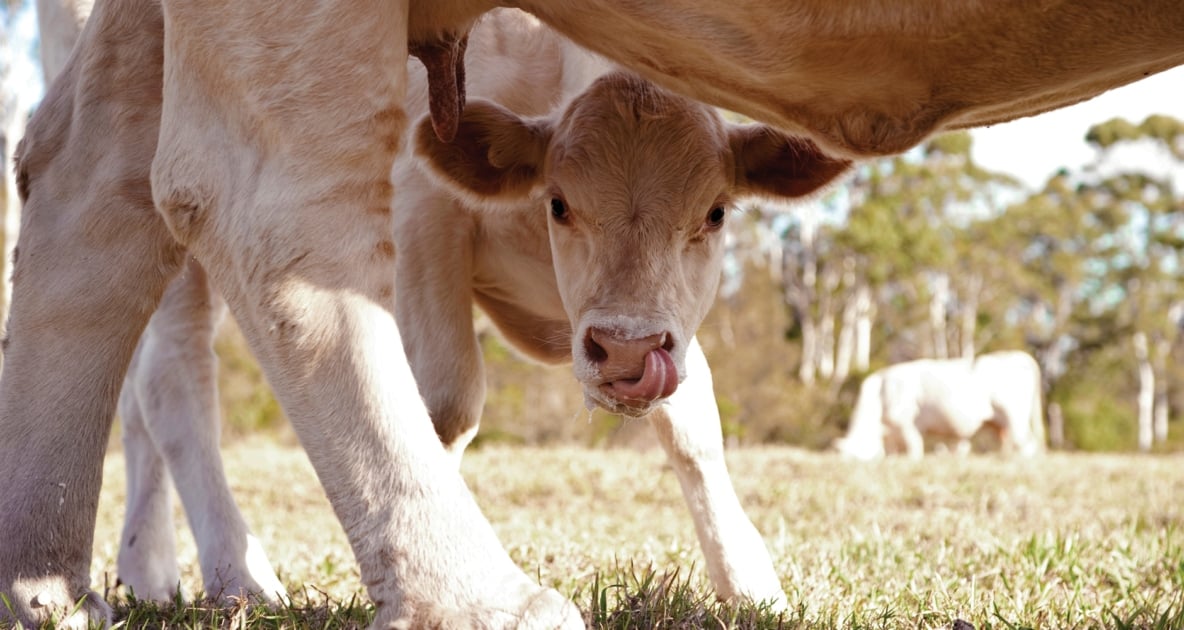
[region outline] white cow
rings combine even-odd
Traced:
[[[0,395],[0,584],[20,620],[41,620],[81,604],[69,624],[108,617],[110,609],[89,587],[88,569],[103,455],[121,381],[142,330],[189,253],[202,264],[227,301],[285,408],[348,535],[382,628],[397,620],[413,626],[581,627],[579,611],[556,591],[542,588],[511,562],[439,440],[401,348],[387,258],[374,254],[390,233],[391,166],[404,139],[407,51],[429,60],[433,118],[442,137],[456,134],[463,95],[464,33],[494,4],[485,0],[317,0],[297,3],[268,0],[105,0],[97,5],[62,76],[30,123],[18,162],[18,187],[25,202]],[[1069,104],[1184,62],[1184,7],[1176,0],[974,3],[741,0],[730,1],[524,0],[514,3],[576,41],[670,88],[812,137],[824,150],[843,156],[881,155],[907,149],[940,129],[993,123]]]
[[[1022,350],[984,354],[974,359],[931,360],[925,359],[899,363],[873,372],[863,381],[846,436],[835,441],[835,448],[844,455],[860,459],[877,459],[888,453],[904,451],[911,457],[920,458],[924,453],[924,436],[953,440],[959,453],[970,452],[970,440],[984,425],[994,429],[1003,448],[1031,456],[1045,450],[1040,369],[1035,360]]]
[[[742,510],[728,480],[709,370],[693,335],[711,303],[720,274],[722,229],[731,200],[741,195],[801,196],[825,184],[850,167],[768,127],[725,125],[714,111],[627,74],[612,74],[581,90],[607,66],[519,11],[494,11],[473,31],[468,51],[474,70],[469,92],[514,106],[516,114],[490,102],[470,102],[453,145],[438,142],[425,121],[417,149],[449,188],[432,181],[409,154],[396,162],[394,182],[405,194],[396,199],[394,240],[377,246],[382,256],[398,251],[398,317],[413,370],[443,443],[458,458],[476,430],[485,392],[480,351],[473,334],[471,300],[475,299],[515,346],[531,357],[553,363],[575,360],[589,399],[614,412],[650,416],[683,485],[719,596],[787,603],[762,541]],[[285,593],[231,499],[217,454],[216,384],[210,342],[223,310],[200,265],[192,261],[167,291],[133,358],[119,406],[124,421],[129,504],[119,557],[119,577],[141,597],[170,600],[178,583],[165,469],[174,476],[197,540],[206,590],[227,597],[256,593],[275,600]],[[414,73],[409,110],[426,112],[426,82]],[[574,204],[564,221],[555,217],[557,194]],[[487,161],[495,153],[519,160],[501,170]],[[787,159],[770,142],[794,151],[792,160],[776,166],[768,161]],[[555,110],[549,118],[525,120],[518,115]],[[487,191],[511,183],[518,186],[494,198]],[[515,168],[535,175],[511,182]],[[703,182],[699,190],[686,188],[687,177]],[[458,192],[476,203],[458,202]],[[440,265],[442,257],[462,264]]]

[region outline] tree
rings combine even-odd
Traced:
[[[895,347],[888,352],[892,361],[920,357],[974,356],[982,296],[992,267],[973,227],[981,227],[982,218],[998,214],[1001,191],[1013,191],[1019,185],[1014,179],[979,168],[970,157],[971,137],[965,132],[940,135],[916,151],[871,165],[852,184],[850,211],[844,229],[836,234],[836,250],[843,259],[854,260],[853,300],[873,293],[884,317],[879,328],[890,336],[883,342]]]
[[[1130,342],[1137,368],[1139,390],[1137,398],[1138,449],[1148,451],[1156,441],[1166,441],[1170,414],[1167,369],[1171,352],[1180,336],[1184,303],[1181,267],[1184,250],[1184,200],[1175,187],[1170,171],[1157,173],[1121,169],[1102,177],[1091,185],[1092,198],[1108,207],[1124,220],[1123,229],[1113,235],[1115,253],[1107,262],[1108,278],[1114,294],[1113,304],[1119,322],[1130,331]],[[1097,172],[1105,171],[1107,159],[1114,153],[1141,147],[1154,151],[1166,164],[1184,162],[1184,123],[1167,116],[1150,116],[1137,126],[1122,119],[1115,119],[1091,127],[1085,138],[1099,150]]]

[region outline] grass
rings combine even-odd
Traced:
[[[962,619],[980,628],[1183,628],[1184,618],[1184,456],[1053,454],[1033,461],[987,456],[860,464],[786,447],[732,450],[728,460],[739,496],[767,543],[792,606],[778,615],[757,606],[728,606],[715,601],[706,578],[696,540],[675,479],[659,452],[500,447],[479,449],[466,456],[462,472],[513,558],[530,574],[574,598],[592,628],[949,628]],[[122,513],[123,465],[118,453],[108,457],[95,546],[93,583],[117,604],[117,617],[125,627],[364,628],[371,614],[347,543],[301,450],[256,439],[226,448],[227,465],[235,495],[294,598],[291,605],[275,610],[242,607],[227,609],[183,602],[164,606],[133,600],[112,585]],[[193,593],[201,587],[193,542],[177,509],[184,592]]]

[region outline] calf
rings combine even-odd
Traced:
[[[632,75],[618,72],[601,77],[567,106],[541,118],[523,118],[490,101],[469,102],[453,143],[440,142],[426,117],[419,123],[414,141],[419,160],[405,160],[396,165],[396,186],[405,193],[395,203],[397,317],[410,363],[443,444],[458,458],[476,431],[485,393],[480,347],[473,333],[472,302],[480,306],[511,345],[527,356],[546,363],[571,362],[589,405],[651,421],[681,483],[718,595],[786,602],[760,536],[740,508],[725,466],[720,424],[708,365],[694,336],[714,299],[722,265],[724,227],[735,200],[751,194],[794,199],[814,192],[847,170],[850,162],[830,159],[809,142],[760,125],[729,125],[711,108],[676,95]],[[424,170],[443,187],[424,180]]]
[[[471,302],[479,304],[515,348],[543,362],[572,361],[591,405],[652,420],[681,483],[719,596],[786,603],[760,536],[742,511],[727,474],[710,372],[693,335],[712,302],[720,273],[723,228],[731,203],[742,195],[798,197],[812,193],[845,171],[850,163],[828,159],[809,143],[760,126],[726,125],[714,111],[622,72],[605,76],[583,90],[606,66],[517,11],[496,11],[477,26],[470,45],[471,91],[513,107],[515,112],[485,100],[469,104],[454,144],[439,143],[425,117],[414,145],[419,156],[402,155],[395,167],[394,242],[375,251],[396,256],[396,309],[406,351],[439,436],[457,461],[476,431],[484,396],[484,376],[473,328]],[[218,427],[210,340],[224,308],[201,267],[190,259],[183,274],[169,288],[134,355],[120,403],[128,468],[128,510],[119,555],[119,576],[142,598],[169,599],[178,584],[167,488],[171,470],[195,534],[207,593],[226,597],[254,593],[272,601],[286,595],[257,541],[251,536],[230,495],[217,452]],[[412,68],[411,111],[426,111],[426,83],[419,68]]]

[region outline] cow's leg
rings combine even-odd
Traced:
[[[18,618],[36,623],[72,607],[85,595],[82,610],[67,623],[84,627],[88,619],[105,619],[110,613],[100,596],[88,591],[91,554],[103,459],[120,384],[137,339],[172,270],[171,241],[150,204],[114,198],[114,190],[111,195],[90,205],[80,198],[55,207],[31,199],[23,225],[3,377],[0,381],[0,460],[0,478],[6,481],[0,496],[0,590],[11,598]]]
[[[924,455],[924,442],[922,434],[917,427],[915,422],[905,422],[900,424],[900,437],[904,444],[905,451],[910,458],[915,459],[921,459]]]
[[[679,481],[694,522],[709,574],[719,596],[724,599],[746,598],[756,601],[767,601],[782,609],[788,604],[761,536],[744,512],[735,493],[726,466],[720,422],[709,366],[696,339],[691,341],[686,356],[687,377],[665,405],[647,415],[656,431]]]
[[[177,562],[172,514],[171,477],[148,432],[134,379],[142,355],[145,335],[136,349],[119,400],[118,411],[120,416],[126,466],[127,493],[124,524],[117,560],[119,580],[139,598],[160,601],[169,601],[179,588],[179,570]]]
[[[153,168],[153,192],[172,229],[208,271],[229,305],[293,423],[357,557],[362,579],[377,607],[376,628],[402,619],[409,627],[583,627],[578,610],[555,591],[539,587],[512,563],[441,445],[413,380],[393,314],[390,169],[404,132],[407,1],[375,0],[318,4],[315,11],[302,3],[270,3],[262,14],[253,2],[164,2],[168,43],[161,138]]]
[[[151,2],[126,10],[115,0],[97,5],[81,45],[92,51],[73,56],[73,80],[68,69],[47,95],[30,124],[19,158],[26,196],[16,264],[0,397],[0,585],[18,619],[34,623],[81,605],[66,623],[73,626],[109,617],[109,607],[89,587],[90,562],[103,459],[120,385],[137,341],[170,278],[179,268],[181,253],[154,209],[147,180],[159,119],[162,23]],[[71,93],[87,94],[87,106],[73,106]],[[8,606],[0,606],[0,619],[9,616]],[[89,75],[76,72],[87,63]],[[72,80],[86,85],[74,91]]]
[[[474,225],[467,214],[446,195],[440,195],[436,186],[425,183],[422,174],[416,178],[396,177],[396,184],[404,182],[395,203],[397,321],[407,356],[437,433],[446,449],[458,465],[465,449],[476,434],[485,397],[485,380],[482,353],[474,331],[472,297],[472,254]]]
[[[169,286],[156,313],[149,322],[124,388],[133,390],[144,432],[155,457],[162,458],[176,484],[197,544],[206,594],[223,600],[255,594],[270,602],[286,597],[286,590],[279,582],[258,540],[251,534],[230,493],[219,451],[220,420],[217,397],[217,362],[211,346],[225,308],[199,263],[189,258],[183,273]],[[138,582],[148,587],[140,596],[152,597],[163,592],[166,598],[177,588],[174,581],[165,592],[151,582],[152,575],[136,573],[154,561],[151,547],[141,552],[131,543],[160,526],[172,531],[171,513],[162,522],[134,521],[129,510],[120,550],[120,578],[139,593]],[[146,445],[137,440],[135,450],[129,449],[129,500],[133,483],[131,457]]]

